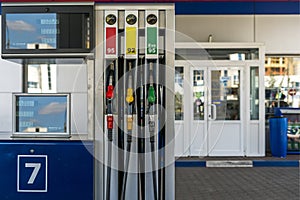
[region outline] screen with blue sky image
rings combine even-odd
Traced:
[[[67,132],[68,97],[67,95],[57,96],[49,96],[45,95],[37,96],[23,96],[16,96],[16,132],[32,132],[65,133]]]
[[[56,13],[15,13],[11,14],[6,14],[6,48],[9,49],[57,49],[57,34],[59,34],[58,26],[59,22],[58,18]]]

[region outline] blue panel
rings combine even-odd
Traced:
[[[3,200],[7,199],[12,200],[64,200],[68,199],[77,200],[93,200],[93,142],[87,142],[83,143],[78,141],[67,142],[19,141],[2,141],[0,144],[0,199]],[[37,164],[41,164],[36,175],[33,173],[36,168]],[[34,153],[30,152],[34,149]]]
[[[264,2],[246,1],[227,1],[229,2],[223,1],[219,1],[212,2],[214,1],[206,2],[188,1],[179,2],[170,0],[170,2],[175,2],[175,11],[176,15],[181,15],[204,14],[300,14],[300,5],[299,1],[295,0],[285,1],[268,1]],[[132,1],[128,1],[127,3],[132,3]],[[0,16],[1,14],[1,8],[0,10]],[[0,5],[1,7],[1,2]]]
[[[254,12],[254,3],[252,2],[176,2],[175,5],[175,14],[178,15],[185,15],[191,14],[189,15],[196,14],[253,14]]]
[[[217,2],[189,2],[175,2],[175,15],[179,15],[216,14],[300,14],[300,1],[285,1],[279,2],[275,1],[261,2],[250,1],[240,2],[229,1]]]
[[[206,161],[189,160],[177,160],[175,163],[175,167],[206,167]]]
[[[292,1],[287,2],[256,2],[255,5],[255,14],[299,14],[300,12],[300,2],[298,1]]]
[[[288,151],[287,154],[290,155],[300,155],[300,151]]]
[[[253,161],[253,167],[299,167],[299,161],[297,160],[294,160],[290,161]]]

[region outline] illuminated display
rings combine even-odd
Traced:
[[[30,56],[33,54],[43,54],[49,56],[59,53],[67,53],[71,54],[78,53],[83,56],[81,53],[90,53],[94,45],[94,35],[92,19],[93,19],[93,6],[30,6],[26,7],[16,6],[2,6],[2,56],[6,56],[13,57],[17,54],[27,55]]]
[[[68,95],[20,95],[16,97],[15,111],[16,123],[16,132],[19,133],[67,133],[68,119]]]
[[[6,48],[9,49],[57,49],[57,34],[59,34],[59,28],[58,30],[59,21],[57,18],[57,14],[53,13],[43,14],[34,13],[30,14],[20,13],[22,14],[6,14]]]

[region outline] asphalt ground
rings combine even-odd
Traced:
[[[300,200],[300,172],[299,167],[264,167],[242,168],[216,168],[194,167],[176,167],[176,172],[175,176],[176,182],[176,200],[254,200]]]

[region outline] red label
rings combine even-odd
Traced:
[[[107,128],[109,129],[113,129],[113,116],[107,116]]]
[[[116,55],[116,43],[117,45],[116,38],[116,28],[114,27],[107,27],[106,30],[106,54],[109,55]]]

